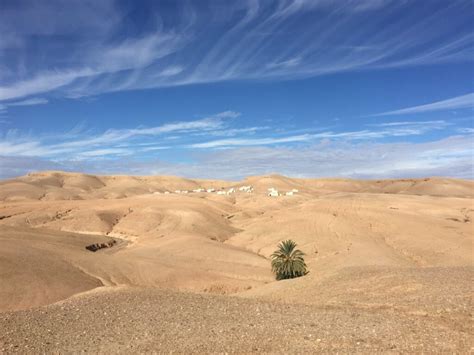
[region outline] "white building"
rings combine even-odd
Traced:
[[[247,186],[243,186],[239,187],[239,191],[240,191],[244,192],[249,193],[253,192],[253,187],[249,185]]]
[[[270,188],[268,189],[269,193],[268,191],[268,196],[274,197],[278,197],[279,195],[278,189],[277,191],[276,189],[272,187],[273,188]]]

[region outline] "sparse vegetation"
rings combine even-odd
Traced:
[[[272,270],[275,274],[277,280],[290,279],[306,275],[308,272],[303,256],[305,255],[302,251],[296,248],[297,244],[292,240],[285,240],[278,245],[278,249],[271,255],[272,260],[271,264],[272,266]]]

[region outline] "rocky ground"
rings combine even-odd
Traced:
[[[390,309],[372,309],[352,307],[320,306],[274,303],[227,296],[207,295],[151,289],[129,288],[103,288],[55,304],[26,311],[0,313],[0,352],[5,353],[70,353],[83,352],[128,353],[134,352],[219,353],[271,352],[284,353],[339,352],[406,352],[417,353],[448,352],[467,353],[473,350],[472,328],[467,323],[465,328],[446,320],[438,314],[408,314]]]

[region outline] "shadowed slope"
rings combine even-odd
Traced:
[[[24,309],[55,302],[75,294],[89,290],[104,285],[99,279],[88,274],[75,265],[75,260],[82,258],[86,261],[92,259],[91,253],[85,249],[85,245],[108,240],[100,236],[87,236],[68,233],[60,233],[53,231],[42,231],[20,228],[10,228],[0,225],[0,311],[11,309]]]

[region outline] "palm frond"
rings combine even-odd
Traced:
[[[273,273],[275,273],[277,280],[288,279],[303,276],[308,273],[306,264],[303,257],[305,254],[300,250],[296,248],[297,244],[291,240],[285,240],[278,245],[278,249],[271,255],[272,260],[271,264]]]

